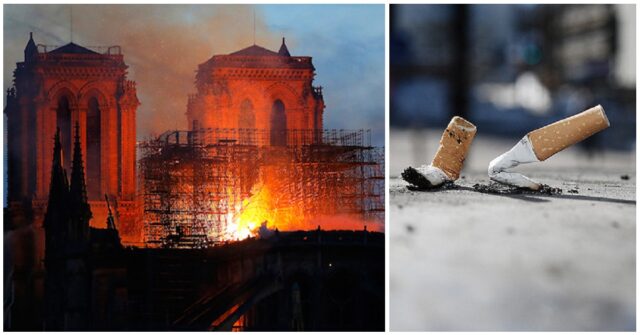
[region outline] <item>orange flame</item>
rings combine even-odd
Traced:
[[[314,230],[319,227],[324,230],[355,230],[384,231],[384,227],[381,223],[363,220],[357,215],[342,213],[324,213],[310,212],[299,197],[292,193],[288,186],[291,178],[276,168],[262,167],[259,180],[252,188],[250,197],[243,199],[230,188],[227,193],[227,199],[230,210],[226,218],[226,227],[222,237],[227,241],[241,240],[251,237],[257,237],[263,229],[284,231],[307,230]],[[317,201],[324,201],[318,197]]]
[[[262,182],[255,185],[252,190],[253,195],[235,206],[235,214],[230,214],[228,221],[226,233],[227,239],[234,240],[238,240],[256,236],[257,233],[262,224],[266,222],[266,227],[271,230],[278,228],[280,230],[288,230],[298,226],[301,226],[305,219],[304,212],[300,207],[293,204],[287,199],[285,195],[273,192],[271,187],[267,184]]]

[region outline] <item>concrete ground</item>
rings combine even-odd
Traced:
[[[562,331],[635,330],[636,198],[635,153],[604,153],[591,158],[575,148],[570,148],[544,162],[521,167],[520,171],[551,186],[564,189],[562,195],[496,195],[476,192],[472,187],[475,183],[489,183],[485,170],[490,160],[509,149],[520,138],[506,139],[479,137],[474,141],[457,189],[429,192],[410,191],[399,175],[404,168],[429,162],[436,150],[441,133],[392,130],[390,140],[390,207],[390,330],[452,330],[463,331],[486,330],[553,330]]]

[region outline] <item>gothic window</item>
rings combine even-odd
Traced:
[[[96,98],[91,98],[88,102],[88,106],[86,118],[86,175],[87,191],[89,199],[96,200],[101,199],[100,186],[101,182],[101,112],[100,107]]]
[[[272,146],[286,146],[287,142],[286,125],[286,121],[285,106],[282,101],[278,99],[273,104],[271,112],[270,123],[271,133],[270,140]]]

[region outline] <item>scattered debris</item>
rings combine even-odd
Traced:
[[[422,188],[410,185],[406,188],[411,191],[424,191],[428,192],[433,191],[440,191],[458,189],[458,188],[455,183],[454,183],[450,181],[445,182],[445,183],[433,188],[427,189]]]
[[[553,195],[562,194],[562,189],[558,188],[555,188],[545,184],[541,184],[541,187],[537,190],[532,190],[528,188],[516,187],[502,184],[494,182],[490,182],[489,184],[474,184],[473,186],[474,190],[482,193],[495,194],[520,194]]]

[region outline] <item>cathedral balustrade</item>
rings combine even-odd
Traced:
[[[272,141],[273,136],[280,136],[286,139],[286,146],[321,145],[341,146],[350,147],[356,146],[363,147],[367,147],[371,146],[371,137],[370,130],[324,129],[325,130],[302,129],[275,130],[263,129],[221,128],[201,128],[197,130],[185,131],[169,131],[160,135],[157,140],[169,144],[182,146],[201,145],[237,145],[260,146],[273,146]]]
[[[294,57],[270,56],[250,56],[228,55],[217,55],[212,57],[210,66],[217,67],[273,67],[286,66],[286,68],[312,68],[312,57],[306,57],[302,56]]]

